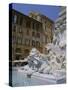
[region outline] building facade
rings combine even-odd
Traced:
[[[43,33],[44,33],[43,38],[43,53],[45,53],[46,55],[47,51],[45,47],[47,43],[52,43],[53,39],[54,27],[54,22],[46,16],[45,16],[40,13],[34,12],[30,12],[29,14],[29,18],[30,17],[42,23]]]
[[[35,47],[36,48],[42,53],[46,53],[43,51],[45,51],[44,49],[44,45],[48,44],[46,43],[51,43],[53,38],[53,34],[52,31],[53,33],[53,28],[54,22],[50,20],[50,19],[45,16],[43,16],[41,17],[42,21],[35,19],[32,17],[23,14],[15,10],[12,10],[12,60],[19,60],[23,59],[22,60],[27,56],[28,56],[31,49]],[[40,19],[40,16],[37,18]],[[44,19],[45,17],[45,21]]]

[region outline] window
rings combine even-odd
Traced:
[[[35,36],[35,32],[32,32],[32,36]]]
[[[22,32],[22,29],[20,27],[19,32]]]
[[[18,14],[17,17],[16,23],[19,24],[20,24],[19,19],[20,16]]]
[[[17,19],[17,16],[15,15],[12,17],[13,23],[16,23]]]
[[[29,35],[29,29],[27,29],[26,34]]]
[[[22,39],[18,38],[18,44],[21,44],[21,40]]]
[[[21,37],[17,37],[16,42],[16,44],[22,44],[22,40]]]
[[[39,47],[40,47],[40,42],[38,41],[36,41],[36,46]]]
[[[35,46],[35,42],[36,41],[32,40],[32,46]]]
[[[29,28],[30,28],[31,23],[29,22],[31,21],[27,21],[26,23],[26,27]]]
[[[16,43],[16,38],[13,34],[12,39],[12,43]]]
[[[16,32],[16,26],[14,24],[13,29],[13,31]]]
[[[33,21],[32,25],[32,29],[35,29],[35,23]]]
[[[23,32],[22,31],[21,27],[19,27],[19,33]]]
[[[45,26],[47,21],[48,20],[45,20]]]
[[[27,57],[29,54],[29,49],[25,49],[24,52],[25,57]]]
[[[36,36],[38,38],[40,38],[40,33],[37,33]]]
[[[20,17],[20,25],[22,25],[23,21],[23,17]]]
[[[20,48],[16,48],[16,52],[20,53],[21,51],[21,49]]]
[[[15,59],[18,60],[21,58],[21,55],[14,55],[16,56]],[[16,63],[16,65],[17,65],[17,64]]]
[[[30,45],[30,40],[29,39],[25,39],[25,45]]]
[[[36,29],[38,32],[39,28],[39,24],[36,24]]]

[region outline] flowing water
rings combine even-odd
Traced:
[[[41,79],[38,77],[34,77],[28,78],[26,74],[22,72],[20,72],[17,70],[13,70],[12,73],[12,86],[16,87],[21,86],[28,86],[41,85],[45,85],[56,84],[56,83],[50,80],[45,79],[45,80],[43,79],[45,78]],[[62,84],[62,81],[61,82]]]

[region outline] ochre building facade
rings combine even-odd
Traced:
[[[32,48],[36,48],[42,53],[46,53],[46,49],[45,46],[47,43],[51,43],[53,39],[53,32],[54,26],[54,22],[47,17],[40,14],[37,14],[33,12],[28,15],[29,16],[22,14],[24,13],[21,13],[15,10],[12,10],[12,60],[19,60],[23,59],[22,60],[27,56],[28,56],[30,51]],[[37,18],[34,18],[35,17]]]

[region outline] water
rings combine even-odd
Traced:
[[[38,77],[34,77],[28,78],[26,74],[22,72],[18,72],[17,70],[13,70],[12,73],[12,86],[27,86],[40,85],[45,85],[54,84],[54,82],[46,81],[48,80],[41,79]]]

